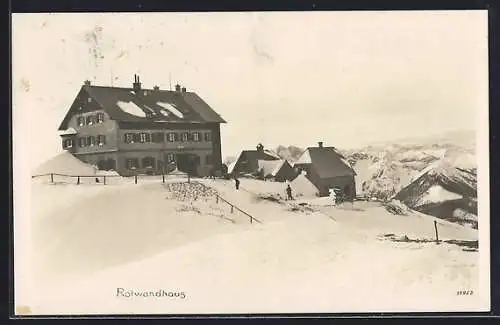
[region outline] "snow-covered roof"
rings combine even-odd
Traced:
[[[308,147],[303,153],[300,158],[296,161],[294,165],[307,164],[312,164],[320,178],[329,178],[347,175],[356,175],[356,173],[350,164],[341,153],[337,151],[335,147]]]
[[[279,171],[285,162],[285,160],[258,160],[258,164],[259,168],[264,174],[266,176],[270,175],[271,176],[276,176],[276,175]]]
[[[231,163],[228,166],[228,174],[231,174],[233,171],[237,161],[235,161]]]
[[[117,106],[125,112],[132,115],[139,117],[146,117],[146,113],[137,105],[133,102],[131,102],[117,101]]]
[[[201,98],[195,92],[183,92],[154,89],[141,89],[141,91],[135,91],[130,88],[109,87],[84,85],[76,97],[70,109],[59,126],[59,130],[63,130],[67,128],[70,120],[75,110],[80,107],[82,100],[86,102],[89,98],[96,102],[106,113],[111,119],[122,122],[136,122],[153,121],[157,119],[165,119],[172,123],[180,122],[197,123],[226,123],[224,119],[216,112]]]
[[[77,134],[77,131],[73,128],[71,127],[59,133],[61,135],[73,135]]]
[[[157,102],[156,104],[161,107],[169,111],[178,117],[182,119],[184,117],[183,113],[178,110],[173,104],[162,102]],[[164,110],[159,111],[164,115],[167,116],[169,116],[164,114]]]

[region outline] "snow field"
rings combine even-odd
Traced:
[[[156,182],[110,186],[68,186],[34,184],[34,216],[35,250],[39,256],[38,265],[42,265],[38,285],[34,290],[32,305],[34,313],[208,313],[321,312],[463,310],[476,307],[481,301],[477,297],[456,297],[456,290],[478,289],[478,253],[463,251],[460,246],[449,244],[393,242],[379,239],[380,235],[391,233],[416,238],[434,238],[433,218],[419,214],[404,216],[392,215],[377,203],[361,202],[333,207],[311,200],[322,213],[289,212],[290,205],[257,200],[252,192],[273,186],[273,190],[284,191],[284,184],[242,179],[240,191],[235,191],[233,181],[196,180],[214,188],[226,199],[265,223],[249,225],[244,218],[235,223],[213,215],[225,208],[213,202],[212,194],[194,186],[194,190],[202,193],[197,200],[174,201],[163,184]],[[187,294],[185,299],[141,297],[130,298],[116,297],[117,288],[149,291],[161,288]],[[441,221],[439,225],[441,239],[477,240],[477,231]],[[61,195],[57,201],[43,207],[45,200]],[[225,217],[237,218],[226,211]]]

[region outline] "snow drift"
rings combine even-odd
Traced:
[[[86,175],[90,176],[98,174],[98,168],[89,164],[84,163],[69,152],[64,152],[50,159],[36,168],[34,173],[37,175],[52,173],[62,174],[71,176]]]

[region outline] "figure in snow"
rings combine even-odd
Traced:
[[[293,200],[292,191],[292,189],[289,183],[286,189],[287,199],[288,200]]]

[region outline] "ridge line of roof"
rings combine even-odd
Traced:
[[[86,88],[105,88],[109,89],[126,90],[136,90],[132,87],[117,87],[109,86],[91,85],[84,85],[81,87]],[[160,92],[167,92],[183,94],[184,93],[196,94],[197,93],[193,91],[189,91],[181,92],[173,90],[161,89],[156,90],[153,88],[141,88],[137,90]]]

